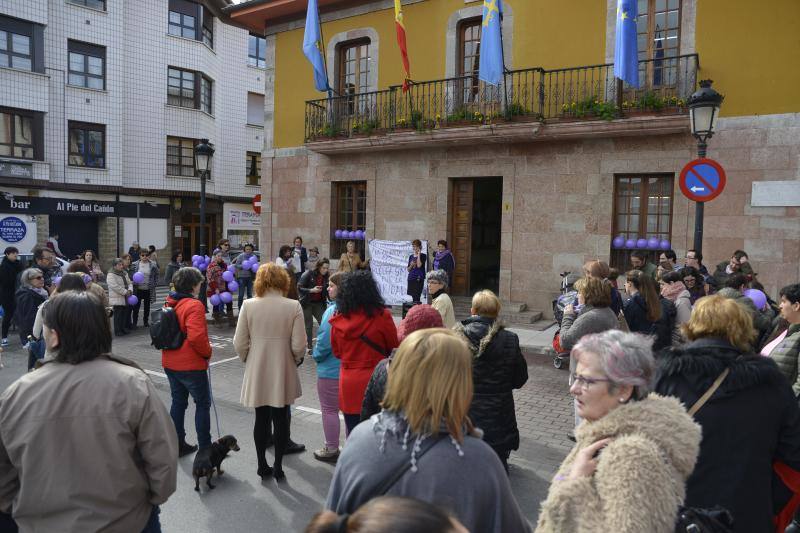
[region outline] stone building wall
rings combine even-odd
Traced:
[[[614,175],[664,172],[675,175],[672,241],[679,258],[693,242],[694,204],[681,195],[677,176],[685,163],[695,158],[696,143],[688,133],[653,136],[608,138],[389,151],[327,156],[304,150],[279,151],[272,162],[271,177],[262,194],[270,198],[271,217],[264,217],[273,252],[300,233],[308,245],[319,244],[322,255],[329,255],[332,181],[367,181],[367,234],[373,239],[447,238],[448,189],[451,178],[502,176],[503,180],[503,204],[501,246],[500,294],[503,299],[525,302],[535,309],[548,310],[563,270],[578,270],[584,261],[595,258],[609,260],[612,225]],[[751,182],[765,180],[800,180],[800,114],[721,119],[718,134],[709,141],[709,157],[717,159],[727,171],[728,183],[724,193],[706,206],[704,252],[708,268],[728,258],[733,250],[741,248],[748,251],[759,277],[773,297],[781,286],[800,279],[800,207],[750,207]]]

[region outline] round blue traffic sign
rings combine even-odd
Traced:
[[[16,243],[22,241],[25,237],[27,233],[27,228],[25,223],[18,217],[4,217],[0,222],[0,239],[10,243]]]
[[[721,194],[726,184],[726,175],[724,170],[721,165],[712,159],[704,158],[699,158],[688,163],[682,170],[680,174],[679,183],[682,193],[691,200],[698,202],[704,202],[712,200]]]

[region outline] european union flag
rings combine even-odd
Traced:
[[[502,10],[502,0],[483,0],[482,29],[480,49],[479,73],[478,78],[488,84],[499,85],[503,78],[504,70],[503,47],[501,28]]]
[[[319,91],[328,91],[329,87],[325,63],[322,52],[322,41],[317,0],[308,0],[307,14],[306,21],[303,45],[303,52],[312,65],[314,73],[314,78],[315,88]]]
[[[636,20],[638,15],[637,8],[637,0],[618,0],[616,27],[614,63],[614,76],[623,80],[633,87],[639,88],[638,69],[638,53]]]

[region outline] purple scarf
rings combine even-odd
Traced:
[[[437,251],[435,253],[433,267],[434,271],[439,269],[439,265],[442,260],[449,255],[451,255],[450,251],[447,249],[441,252]],[[453,262],[455,265],[454,257]]]

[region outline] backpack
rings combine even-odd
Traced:
[[[152,314],[149,328],[151,340],[151,344],[157,349],[164,350],[175,350],[181,347],[186,338],[186,333],[181,330],[177,315],[174,308],[165,305],[161,308]]]

